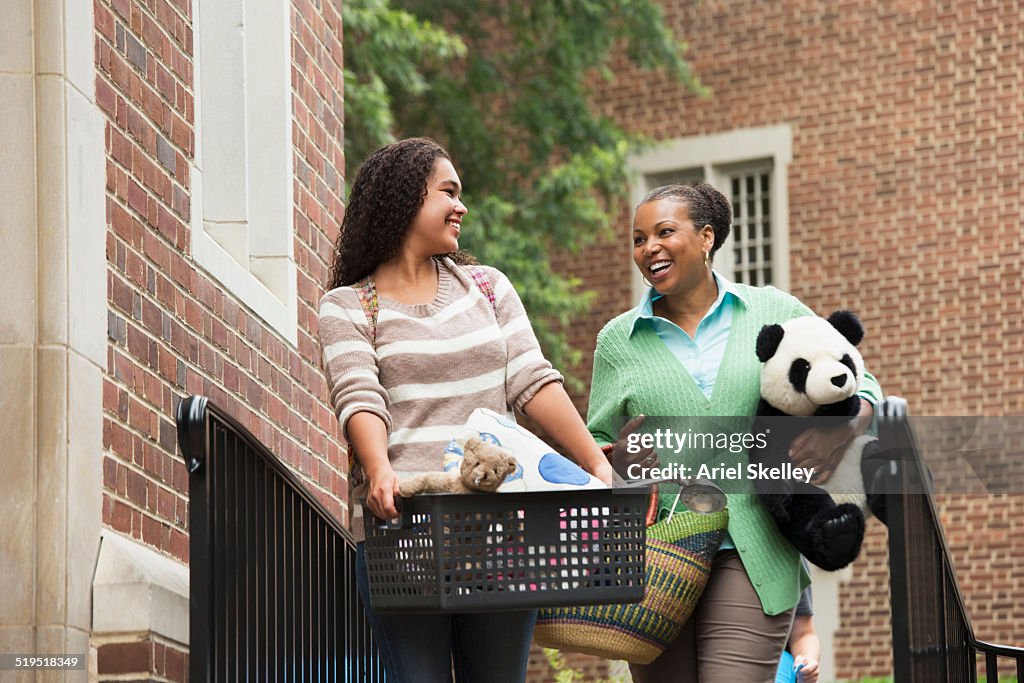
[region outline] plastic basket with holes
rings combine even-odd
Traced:
[[[372,607],[380,612],[469,612],[577,605],[638,602],[643,596],[648,493],[643,490],[626,493],[609,490],[564,491],[461,495],[432,494],[403,499],[400,518],[385,523],[369,514],[365,518],[365,550]]]

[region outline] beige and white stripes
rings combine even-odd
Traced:
[[[508,413],[511,407],[521,409],[545,383],[563,379],[543,356],[520,300],[507,278],[497,269],[483,267],[496,295],[494,308],[464,270],[446,258],[438,260],[438,293],[430,304],[408,305],[380,297],[375,348],[366,316],[353,287],[342,287],[327,292],[320,302],[319,331],[330,398],[347,441],[346,423],[356,412],[367,411],[380,416],[388,428],[388,454],[399,477],[417,472],[442,470],[443,450],[477,407]]]

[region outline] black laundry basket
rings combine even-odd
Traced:
[[[364,519],[366,534],[365,550],[372,607],[380,612],[465,612],[524,609],[574,605],[636,602],[643,598],[646,532],[645,517],[649,495],[644,491],[624,493],[600,490],[453,495],[434,494],[402,499],[401,518],[387,524],[369,514]]]

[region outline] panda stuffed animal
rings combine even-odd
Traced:
[[[749,450],[750,462],[785,471],[792,468],[788,453],[793,440],[808,428],[825,428],[847,422],[857,415],[861,406],[857,392],[864,373],[863,360],[856,347],[865,335],[858,317],[848,311],[836,311],[827,320],[816,316],[799,317],[784,323],[764,326],[758,335],[756,349],[761,364],[761,393],[753,433],[765,433],[765,440]],[[783,535],[812,563],[830,572],[846,566],[858,556],[865,530],[864,507],[879,508],[882,497],[866,495],[864,481],[877,481],[879,466],[877,440],[861,435],[850,444],[830,479],[819,487],[797,477],[779,480],[757,479],[754,486]]]

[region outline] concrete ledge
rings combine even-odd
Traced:
[[[189,571],[187,566],[179,563],[114,532],[104,529],[93,587],[93,636],[100,636],[109,633],[129,633],[150,632],[186,646],[189,642]]]

